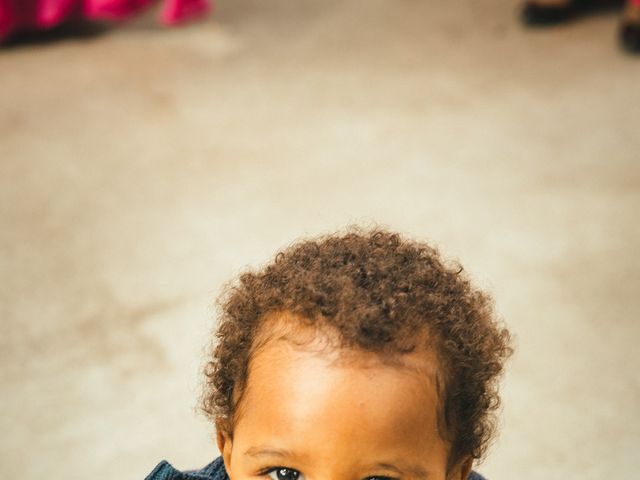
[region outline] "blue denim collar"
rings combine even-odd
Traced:
[[[145,480],[229,480],[224,465],[221,455],[212,462],[200,470],[192,471],[186,471],[182,472],[177,470],[168,462],[164,460],[157,465],[151,473],[147,476]]]

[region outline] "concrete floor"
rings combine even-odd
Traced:
[[[200,467],[216,456],[212,428],[196,411],[199,371],[215,316],[212,304],[223,283],[246,267],[260,265],[291,240],[356,224],[376,222],[437,244],[447,256],[460,259],[480,284],[494,292],[498,309],[517,336],[518,350],[504,381],[503,432],[479,470],[493,479],[571,479],[634,478],[640,435],[640,294],[640,221],[640,59],[620,54],[615,45],[616,15],[586,18],[558,30],[524,31],[514,19],[515,3],[493,0],[460,0],[455,2],[223,0],[208,21],[169,31],[158,29],[149,18],[88,38],[24,44],[0,51],[0,358],[1,404],[0,477],[30,479],[142,478],[164,457],[181,469]]]

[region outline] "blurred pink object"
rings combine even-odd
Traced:
[[[82,18],[94,20],[123,20],[151,6],[156,0],[0,0],[0,41],[15,31],[49,29],[57,26],[68,20]],[[209,0],[164,0],[160,18],[164,25],[173,25],[204,14],[209,10],[210,6]]]

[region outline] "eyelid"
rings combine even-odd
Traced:
[[[278,466],[266,467],[258,472],[258,475],[263,476],[280,469],[286,469],[292,471],[298,472],[298,474],[302,475],[300,471],[294,468],[285,466],[284,465],[280,465]]]
[[[257,475],[263,476],[267,475],[272,472],[281,469],[286,469],[292,471],[298,472],[299,475],[303,476],[301,472],[294,468],[283,466],[275,466],[271,467],[267,467],[259,471]],[[367,477],[362,480],[371,480],[375,479],[390,480],[402,480],[397,477],[392,477],[384,475],[372,475]]]
[[[299,475],[302,475],[302,473],[294,468],[283,466],[274,466],[272,467],[268,467],[258,472],[258,475],[263,476],[267,475],[272,472],[281,469],[286,469],[292,471],[298,472]],[[372,475],[364,478],[363,480],[383,479],[384,480],[401,480],[400,478],[387,476],[383,475]]]

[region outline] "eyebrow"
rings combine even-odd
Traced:
[[[430,477],[429,473],[421,466],[401,461],[395,461],[392,463],[379,462],[371,465],[366,469],[381,469],[391,471],[401,476],[408,476],[423,480],[428,480]],[[284,449],[268,447],[268,446],[249,447],[244,453],[244,455],[255,457],[270,456],[281,458],[300,458],[301,456],[292,451]]]
[[[265,446],[257,446],[248,448],[244,453],[244,455],[253,457],[272,456],[282,458],[286,457],[291,458],[300,458],[301,456],[292,451],[284,449]]]
[[[421,466],[401,461],[396,461],[392,463],[377,463],[370,466],[375,469],[375,468],[389,470],[397,473],[402,476],[409,476],[413,478],[423,479],[424,480],[430,478],[429,473],[423,468]]]

